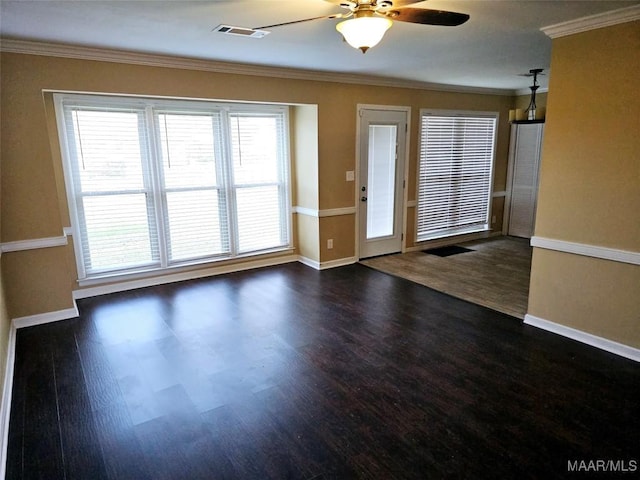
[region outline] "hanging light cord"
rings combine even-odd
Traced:
[[[169,170],[171,167],[170,151],[168,135],[167,120],[167,116],[165,113],[163,116],[164,121],[165,139],[167,157],[168,165]]]
[[[78,136],[78,140],[80,152],[81,161],[83,170],[86,170],[83,151],[82,136],[80,132],[80,126],[78,116],[78,111],[74,111],[74,117],[76,125],[76,129]]]
[[[238,138],[238,145],[239,161],[239,165],[242,166],[242,155],[241,138],[241,134],[239,124],[239,118],[240,117],[236,116],[236,127]]]

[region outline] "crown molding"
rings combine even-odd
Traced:
[[[615,25],[640,19],[640,5],[633,6],[602,13],[552,25],[540,29],[552,39]]]
[[[513,95],[514,90],[439,84],[365,75],[255,65],[180,57],[166,55],[141,53],[121,50],[106,49],[73,45],[4,38],[0,38],[0,52],[68,58],[130,64],[231,74],[315,81],[427,90],[456,93],[470,93],[490,95]]]

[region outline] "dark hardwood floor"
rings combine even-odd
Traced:
[[[640,368],[639,364],[521,324],[517,319],[448,296],[411,282],[358,265],[318,272],[299,263],[79,300],[80,318],[18,330],[8,452],[7,479],[306,479],[569,478],[568,461],[593,460],[638,461],[640,440]]]

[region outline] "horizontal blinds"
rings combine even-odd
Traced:
[[[422,241],[457,234],[484,230],[488,228],[489,203],[490,199],[496,118],[492,116],[451,116],[423,115],[421,119],[421,141],[419,165],[417,223],[417,240]]]
[[[288,126],[286,108],[257,105],[240,105],[133,98],[62,94],[54,96],[65,143],[65,180],[68,186],[70,205],[80,241],[77,250],[80,279],[112,272],[125,273],[278,248],[289,246]]]
[[[284,135],[284,117],[283,113],[265,114],[247,112],[229,115],[229,120],[235,200],[237,215],[237,239],[239,252],[253,251],[282,246],[288,244],[288,211],[286,207],[286,171]]]
[[[144,111],[133,109],[103,109],[72,107],[67,110],[68,142],[72,157],[76,160],[73,165],[75,192],[81,236],[81,245],[85,270],[90,273],[158,264],[159,259],[159,249],[154,218],[154,209],[151,196],[151,182],[146,154],[147,141]]]
[[[174,262],[229,253],[230,249],[227,205],[224,181],[221,120],[219,112],[206,113],[156,112],[155,120],[159,134],[159,145],[162,185],[166,206],[164,213],[168,260]]]

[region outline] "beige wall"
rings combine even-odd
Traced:
[[[504,191],[509,137],[508,110],[513,107],[513,97],[445,92],[251,76],[7,53],[1,55],[2,148],[2,242],[58,236],[69,222],[62,179],[60,154],[50,101],[42,90],[97,92],[288,103],[302,105],[293,110],[294,145],[292,149],[295,164],[293,197],[299,206],[322,210],[355,206],[355,182],[346,182],[346,170],[355,170],[356,116],[358,104],[410,106],[412,110],[409,159],[409,200],[415,200],[419,109],[426,108],[498,111],[500,116],[494,189]],[[71,291],[78,288],[73,248],[65,247],[9,253],[2,256],[9,313],[13,318],[72,307]],[[298,215],[295,222],[298,253],[321,263],[355,256],[355,215],[317,218]],[[413,245],[414,209],[409,209],[407,246]],[[334,238],[334,250],[325,249],[327,238]],[[493,210],[492,215],[502,218],[502,211]]]
[[[624,344],[640,348],[639,334],[640,326],[640,266],[540,249],[534,249],[531,277],[529,314]]]
[[[553,40],[551,70],[535,232],[535,236],[640,253],[640,113],[640,55],[640,22],[636,21],[560,38]],[[529,314],[635,347],[640,347],[640,266],[536,249],[534,253],[529,304]]]
[[[292,124],[292,134],[293,176],[295,182],[293,205],[313,209],[318,209],[318,123],[317,105],[305,105],[291,108],[290,120]]]
[[[3,389],[5,378],[6,363],[7,359],[8,341],[10,326],[10,319],[6,305],[5,298],[5,291],[2,270],[0,267],[0,388]]]
[[[10,325],[11,323],[6,302],[4,275],[2,267],[2,255],[0,251],[0,389],[2,389],[2,393],[4,393],[4,386],[5,376],[7,357],[9,337]],[[1,237],[1,221],[2,213],[0,210],[0,239]],[[1,162],[0,164],[0,179],[2,175]],[[0,208],[2,205],[1,194],[0,196]],[[0,139],[0,146],[1,144],[1,137]]]
[[[522,109],[526,109],[530,102],[531,97],[529,93],[525,95],[519,95],[515,97],[515,103],[513,108]],[[542,107],[546,109],[547,101],[547,92],[536,93],[536,104],[537,108]]]

